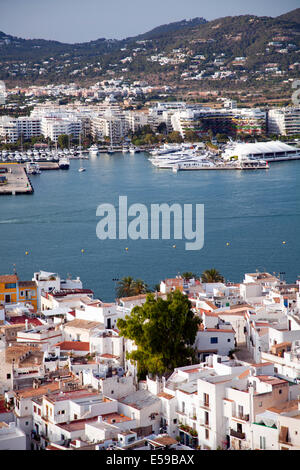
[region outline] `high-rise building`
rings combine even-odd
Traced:
[[[0,105],[5,105],[6,101],[6,87],[4,81],[0,81]]]
[[[284,108],[275,108],[268,111],[267,125],[269,134],[277,134],[288,136],[300,134],[300,107],[286,107]]]

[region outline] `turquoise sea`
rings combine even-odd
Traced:
[[[112,155],[102,154],[84,161],[72,160],[69,171],[49,171],[30,177],[35,190],[34,195],[18,196],[1,196],[0,201],[0,274],[12,273],[14,263],[21,280],[31,279],[35,271],[43,270],[60,273],[62,277],[69,275],[80,276],[85,286],[94,290],[96,296],[106,301],[113,300],[115,295],[115,280],[128,275],[143,279],[151,286],[163,279],[184,271],[191,271],[201,274],[204,270],[215,266],[229,281],[242,281],[244,272],[253,272],[257,269],[285,273],[284,278],[294,282],[300,274],[300,161],[270,163],[269,171],[190,171],[174,173],[168,170],[158,170],[150,164],[146,154],[119,154]],[[95,215],[98,204],[109,203],[118,206],[119,195],[127,195],[129,204],[142,203],[149,207],[153,203],[205,204],[205,240],[203,249],[196,251],[185,251],[185,240],[99,240],[96,235],[96,226],[100,219]],[[87,169],[79,174],[78,168],[82,165]]]

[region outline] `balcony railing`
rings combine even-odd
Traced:
[[[230,429],[230,436],[240,439],[245,439],[245,433],[238,431],[236,431],[232,429]]]
[[[238,413],[237,413],[233,415],[234,418],[239,419],[245,421],[249,421],[249,414],[245,415]]]
[[[202,407],[207,408],[205,409],[210,409],[210,405],[209,401],[200,401],[199,406]]]

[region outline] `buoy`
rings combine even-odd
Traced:
[[[283,241],[282,244],[286,244],[286,241]]]
[[[128,251],[128,248],[126,246],[125,250]]]
[[[30,253],[27,251],[26,250],[25,255],[28,255]]]
[[[173,245],[173,248],[176,248],[176,245]]]
[[[83,254],[85,250],[83,249],[81,249],[81,251]]]
[[[228,246],[231,244],[228,242],[225,244]]]

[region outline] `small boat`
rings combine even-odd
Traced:
[[[82,167],[81,166],[78,170],[78,172],[82,172],[86,171],[86,169]]]

